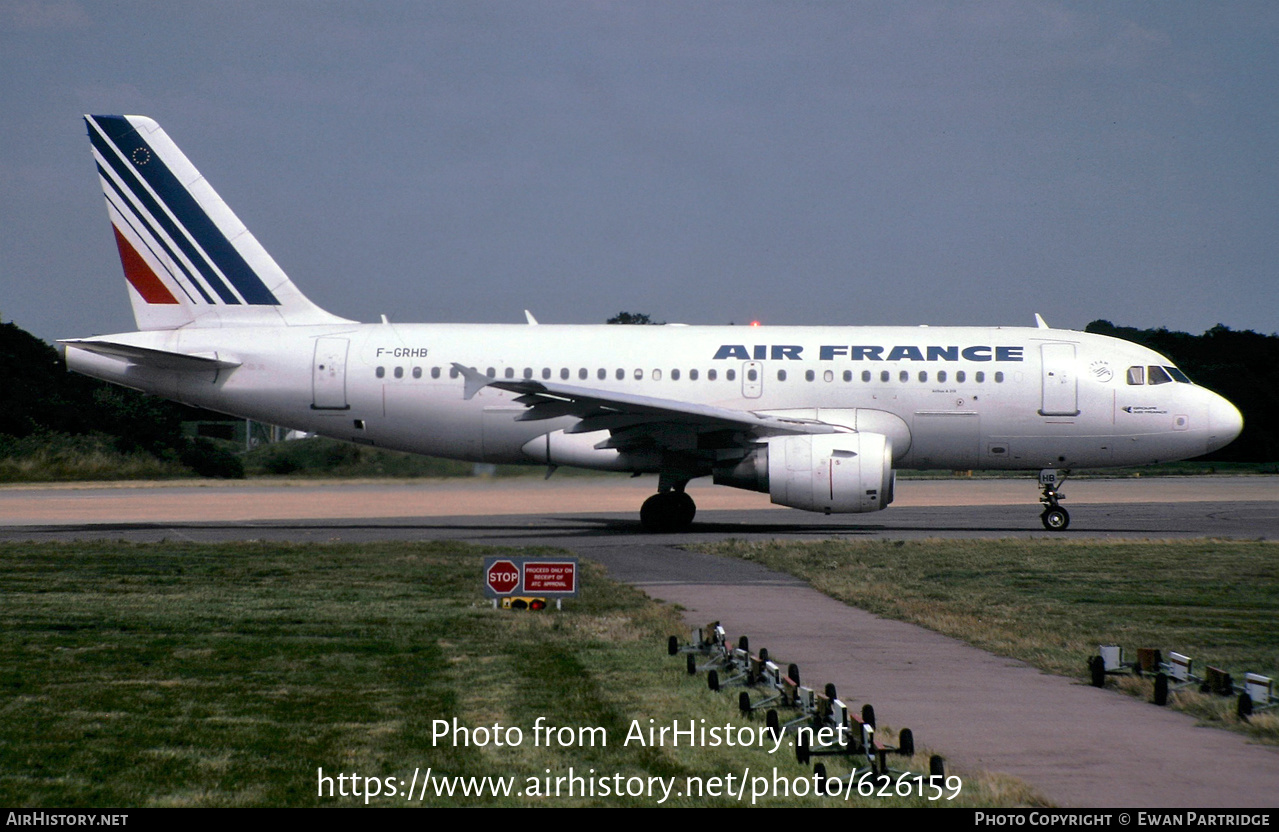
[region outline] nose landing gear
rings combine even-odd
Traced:
[[[1041,515],[1041,522],[1048,531],[1063,531],[1069,526],[1070,516],[1066,509],[1060,506],[1059,501],[1066,496],[1056,489],[1066,479],[1066,473],[1053,469],[1042,469],[1039,476],[1039,482],[1043,489],[1040,501],[1045,507]]]

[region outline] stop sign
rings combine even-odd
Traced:
[[[498,560],[491,565],[486,573],[486,581],[489,588],[494,592],[500,594],[512,593],[520,584],[520,572],[516,565],[510,560]]]

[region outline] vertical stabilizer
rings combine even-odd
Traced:
[[[138,116],[89,116],[85,118],[136,321],[139,330],[256,325],[304,325],[348,322],[315,306],[299,290],[154,120]]]

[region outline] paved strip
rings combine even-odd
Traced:
[[[242,482],[203,482],[193,485],[166,483],[141,488],[133,484],[0,488],[0,527],[51,524],[120,522],[248,522],[281,519],[355,519],[478,516],[497,514],[548,515],[588,512],[621,512],[637,518],[640,503],[655,490],[655,478],[575,477],[543,482],[529,478],[356,483],[303,481],[274,485]],[[1173,477],[1068,481],[1066,506],[1216,501],[1241,502],[1279,500],[1279,477]],[[1028,479],[904,480],[898,484],[896,501],[886,513],[856,516],[858,523],[891,522],[901,508],[994,505],[1025,506],[1029,515],[1038,516],[1038,487]],[[701,511],[776,511],[789,522],[847,523],[848,516],[824,518],[772,505],[767,495],[695,482],[688,489]]]

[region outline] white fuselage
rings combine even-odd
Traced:
[[[502,463],[551,462],[614,470],[659,470],[660,460],[594,447],[608,433],[562,435],[576,417],[517,422],[526,409],[514,393],[487,386],[468,399],[454,362],[501,379],[542,379],[601,390],[766,414],[784,414],[888,435],[895,468],[1030,469],[1140,465],[1197,456],[1225,445],[1240,431],[1240,415],[1224,398],[1194,384],[1171,381],[1151,385],[1148,371],[1134,384],[1128,368],[1169,367],[1171,362],[1144,347],[1104,336],[1040,328],[879,327],[774,327],[341,324],[337,325],[174,329],[106,336],[102,340],[238,363],[235,368],[212,371],[172,370],[67,346],[67,365],[79,372],[206,408],[348,441],[449,458]]]

